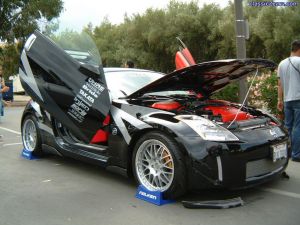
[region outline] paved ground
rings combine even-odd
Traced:
[[[218,191],[208,190],[198,194],[190,194],[183,199],[225,199],[230,197],[241,196],[245,203],[243,207],[219,210],[198,209],[194,210],[184,208],[179,200],[173,204],[158,207],[134,198],[136,188],[135,184],[130,180],[108,172],[100,168],[72,160],[53,156],[30,161],[20,157],[22,147],[20,136],[20,118],[22,111],[21,107],[6,108],[6,116],[0,124],[0,134],[4,134],[4,142],[0,143],[0,225],[59,225],[68,224],[72,225],[129,224],[141,225],[146,224],[162,224],[166,225],[177,224],[189,224],[214,225],[218,224],[257,225],[294,225],[299,224],[298,217],[300,210],[300,163],[291,162],[287,170],[290,180],[281,179],[258,188],[237,192]]]

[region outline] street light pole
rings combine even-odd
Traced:
[[[243,14],[243,6],[242,1],[244,0],[234,0],[235,8],[236,29],[236,44],[237,58],[240,59],[245,59],[246,57],[246,45],[245,41],[246,37],[245,22]],[[246,78],[245,78],[239,81],[239,102],[242,103],[246,95],[247,91],[247,87]]]

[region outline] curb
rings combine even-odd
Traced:
[[[12,101],[6,101],[5,105],[3,106],[8,107],[22,107],[26,106],[28,102],[31,99],[29,98],[22,98],[18,97],[16,98]]]
[[[27,104],[27,102],[23,101],[25,102],[23,102],[17,101],[19,102],[14,102],[8,103],[4,105],[5,108],[16,107],[25,107]]]
[[[15,101],[6,106],[7,107],[25,107],[27,105],[28,101]]]

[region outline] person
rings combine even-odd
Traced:
[[[290,136],[291,142],[291,147],[292,151],[291,156],[292,160],[295,161],[300,162],[300,99],[300,40],[294,40],[291,45],[291,52],[289,57],[281,61],[278,67],[278,102],[277,107],[280,112],[284,109],[285,125],[287,128]]]
[[[4,78],[3,75],[3,69],[1,65],[0,66],[0,120],[1,122],[1,117],[4,116],[4,106],[3,93],[8,91],[9,89],[5,84]]]
[[[125,68],[134,68],[134,62],[130,60],[127,60],[125,64]]]

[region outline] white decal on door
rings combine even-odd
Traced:
[[[85,117],[95,101],[101,94],[105,88],[104,86],[103,86],[99,83],[95,81],[91,78],[89,78],[83,85],[77,94],[74,98],[74,102],[70,107],[68,111],[68,114],[73,118],[80,123],[82,123],[83,122]]]

